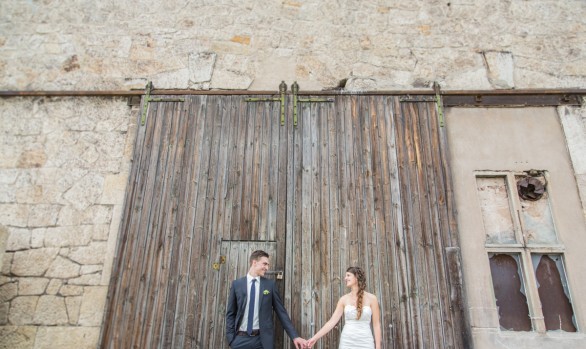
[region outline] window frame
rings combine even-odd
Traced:
[[[474,171],[475,184],[478,178],[504,178],[509,202],[509,207],[516,243],[508,243],[496,244],[483,242],[487,257],[492,253],[501,254],[518,254],[520,258],[522,275],[519,276],[523,279],[532,331],[542,334],[549,332],[546,328],[545,321],[538,289],[532,258],[533,254],[555,254],[560,255],[565,278],[568,285],[568,297],[576,320],[577,316],[570,285],[571,283],[567,274],[565,255],[566,250],[557,227],[555,210],[551,202],[551,189],[548,171],[539,171],[548,184],[546,188],[548,204],[557,243],[553,244],[529,244],[524,233],[521,200],[517,192],[516,177],[521,176],[526,176],[527,172],[517,171]],[[492,276],[489,276],[492,287],[490,291],[495,305],[496,301]],[[487,235],[483,215],[482,231],[485,238]],[[577,319],[575,322],[576,332],[581,332]],[[518,331],[507,330],[499,326],[501,331],[514,333]],[[498,309],[496,309],[496,318],[499,318]]]

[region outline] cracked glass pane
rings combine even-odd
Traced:
[[[546,327],[547,331],[556,331],[577,332],[575,318],[570,298],[561,255],[549,254],[534,254],[532,258],[538,289],[540,299]]]
[[[530,200],[526,200],[520,197],[520,199],[523,223],[523,232],[527,239],[528,244],[557,244],[557,239],[551,211],[547,191],[545,191],[540,199],[534,201]],[[541,182],[545,182],[544,177],[537,177]],[[518,180],[524,177],[516,177],[517,181]]]
[[[499,315],[499,321],[501,329],[512,331],[531,331],[532,328],[521,269],[520,258],[518,254],[502,254],[490,253],[489,258],[492,278],[495,297]]]
[[[514,231],[513,221],[511,215],[510,202],[505,177],[477,177],[477,191],[482,212],[487,244],[510,244],[516,242]]]

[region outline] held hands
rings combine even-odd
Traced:
[[[317,339],[316,339],[312,337],[312,338],[306,341],[306,346],[304,347],[308,349],[313,347],[317,341]]]
[[[300,337],[298,337],[293,340],[296,349],[303,349],[307,348],[306,344],[307,342],[306,340]]]

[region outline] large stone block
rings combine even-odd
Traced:
[[[91,225],[110,224],[112,216],[112,205],[93,205],[84,210],[80,217],[80,224],[87,225]]]
[[[18,297],[12,300],[10,304],[9,317],[9,322],[14,325],[29,325],[33,323],[33,319],[39,296],[24,296],[22,297]]]
[[[100,326],[103,318],[108,288],[104,286],[100,286],[96,287],[85,287],[84,290],[79,317],[79,325],[86,326]]]
[[[88,245],[92,238],[93,232],[91,226],[67,226],[61,227],[47,228],[44,234],[44,247],[60,247],[83,246]]]
[[[44,294],[46,290],[49,283],[49,279],[43,278],[24,277],[18,279],[18,293],[20,296],[29,295],[40,295]]]
[[[51,278],[56,278],[65,279],[77,277],[80,275],[80,265],[58,255],[53,261],[47,271],[46,270],[45,276]]]
[[[83,286],[68,285],[68,284],[62,286],[59,291],[59,295],[66,296],[79,296],[83,294]]]
[[[103,264],[107,245],[107,243],[103,241],[94,241],[89,246],[79,247],[73,247],[70,252],[68,257],[72,260],[80,264],[86,265],[90,265]]]
[[[14,257],[12,263],[11,272],[16,275],[21,276],[42,276],[46,271],[59,252],[59,249],[55,248],[42,248],[38,249],[14,252]]]
[[[482,53],[485,63],[487,72],[487,76],[493,88],[498,89],[510,89],[515,87],[514,78],[514,64],[512,52],[503,52],[487,51]]]
[[[82,297],[78,296],[74,296],[76,297],[66,297],[65,299],[66,307],[70,326],[71,325],[77,325],[79,320],[80,308],[82,300]]]
[[[24,250],[30,249],[31,245],[31,230],[27,229],[17,228],[10,228],[9,231],[8,238],[6,244],[5,250],[9,251],[13,251]]]
[[[10,203],[0,203],[0,222],[6,226],[19,227],[27,227],[27,223],[30,211],[29,206]]]
[[[95,349],[98,343],[100,331],[100,327],[71,327],[58,326],[54,327],[40,327],[37,334],[34,349],[53,349],[57,348],[62,349]]]
[[[59,213],[63,205],[45,204],[36,204],[34,205],[30,205],[29,212],[28,222],[27,223],[29,227],[34,227],[53,226],[56,224]]]
[[[11,300],[17,296],[18,292],[18,285],[16,281],[12,281],[14,282],[9,282],[4,284],[0,286],[0,303],[7,302]]]
[[[74,207],[78,210],[83,210],[96,202],[102,193],[104,182],[104,177],[96,173],[89,173],[78,181],[64,194],[64,198]]]
[[[0,329],[0,349],[33,349],[34,344],[36,339],[37,327],[29,326],[2,326]]]
[[[64,297],[48,295],[39,297],[38,303],[35,310],[34,314],[33,323],[40,325],[47,325],[51,326],[68,324],[68,317],[65,305]]]

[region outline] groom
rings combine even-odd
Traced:
[[[250,268],[247,276],[233,281],[228,299],[226,315],[226,336],[229,346],[233,349],[274,349],[274,335],[273,312],[275,312],[283,327],[298,349],[304,348],[306,341],[298,336],[283,304],[274,280],[263,278],[269,266],[269,253],[258,249],[250,255]]]

